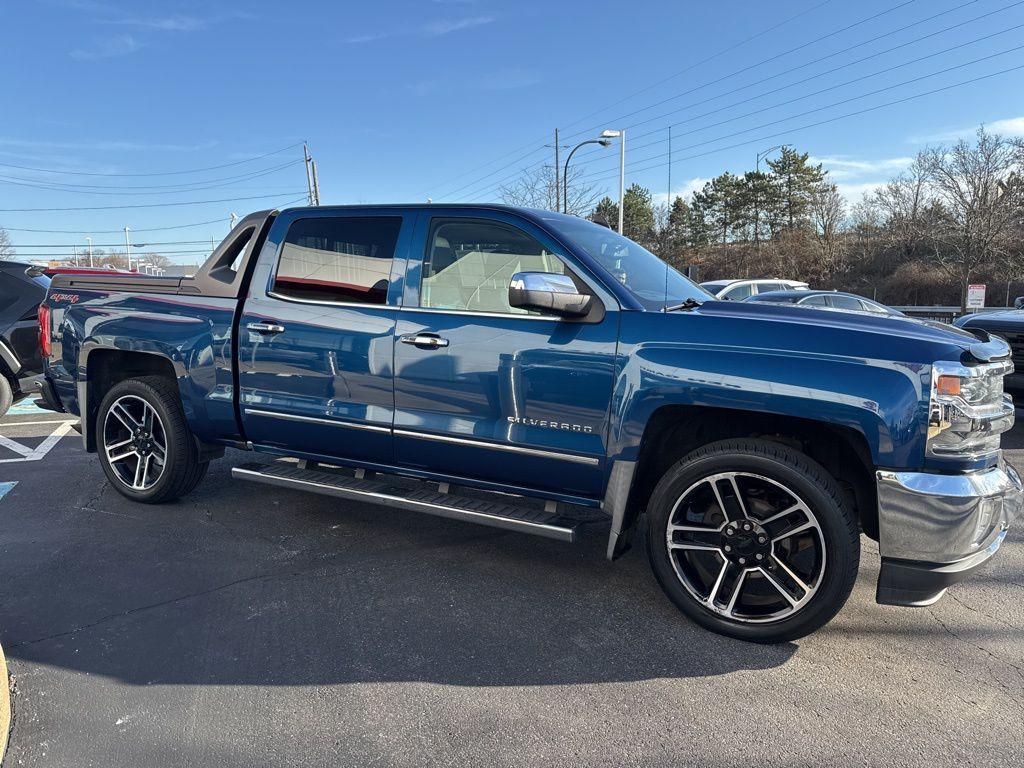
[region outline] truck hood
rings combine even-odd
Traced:
[[[708,301],[690,312],[709,322],[713,321],[730,330],[735,343],[749,343],[758,347],[773,347],[813,353],[844,354],[884,359],[930,363],[940,359],[958,359],[964,362],[983,362],[1008,356],[1011,352],[1005,341],[978,328],[964,329],[936,321],[769,303],[716,301]]]
[[[1019,333],[1024,332],[1024,311],[1010,309],[1002,311],[990,312],[981,314],[969,315],[957,321],[959,327],[967,329],[982,329],[988,332],[1001,334],[1006,333]]]

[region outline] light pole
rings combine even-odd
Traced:
[[[755,219],[754,224],[754,231],[755,247],[758,254],[760,254],[760,234],[759,230],[760,224],[759,220],[760,208],[759,191],[760,193],[760,173],[759,166],[760,160],[775,151],[790,146],[788,145],[776,145],[756,154],[755,170],[756,176],[755,183],[754,206]]]
[[[591,144],[599,144],[603,147],[609,146],[611,142],[602,134],[602,138],[589,139],[579,143],[570,152],[566,159],[562,176],[563,190],[563,213],[568,213],[568,174],[569,164],[574,153],[582,147]]]
[[[91,236],[87,236],[86,238],[88,246],[89,265],[91,269],[94,266],[93,261],[92,245],[92,241]]]
[[[618,231],[621,236],[622,232],[624,224],[625,166],[626,131],[623,128],[622,130],[605,130],[600,134],[601,138],[606,139],[619,138],[620,142],[620,168],[619,191],[618,224]]]
[[[127,266],[127,270],[131,273],[131,256],[129,234],[130,230],[128,226],[124,227],[126,246]]]

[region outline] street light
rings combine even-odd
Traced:
[[[567,195],[568,189],[568,174],[569,164],[574,153],[582,147],[591,144],[598,144],[603,147],[607,147],[611,144],[610,140],[604,136],[605,131],[600,138],[586,140],[576,145],[570,152],[564,164],[563,179],[563,212],[568,214],[568,199]]]
[[[624,217],[624,199],[625,187],[624,183],[625,169],[625,156],[626,132],[624,128],[621,130],[603,130],[600,136],[605,139],[620,138],[620,173],[618,219],[618,234],[623,235]]]

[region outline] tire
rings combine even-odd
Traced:
[[[137,502],[153,504],[168,502],[192,491],[205,475],[209,463],[199,461],[199,450],[186,421],[175,382],[162,376],[147,376],[120,382],[111,388],[100,404],[95,425],[97,449],[103,470],[112,486],[125,497]]]
[[[0,417],[5,416],[13,403],[13,389],[8,379],[0,372]]]
[[[733,439],[710,444],[692,452],[667,470],[657,485],[648,504],[647,550],[651,566],[663,590],[682,612],[702,626],[717,633],[752,642],[773,643],[793,640],[811,633],[832,619],[845,603],[856,579],[860,552],[859,527],[835,479],[809,457],[787,446],[760,439]]]

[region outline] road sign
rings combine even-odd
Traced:
[[[986,284],[969,284],[967,291],[966,309],[977,309],[984,308],[985,302]]]

